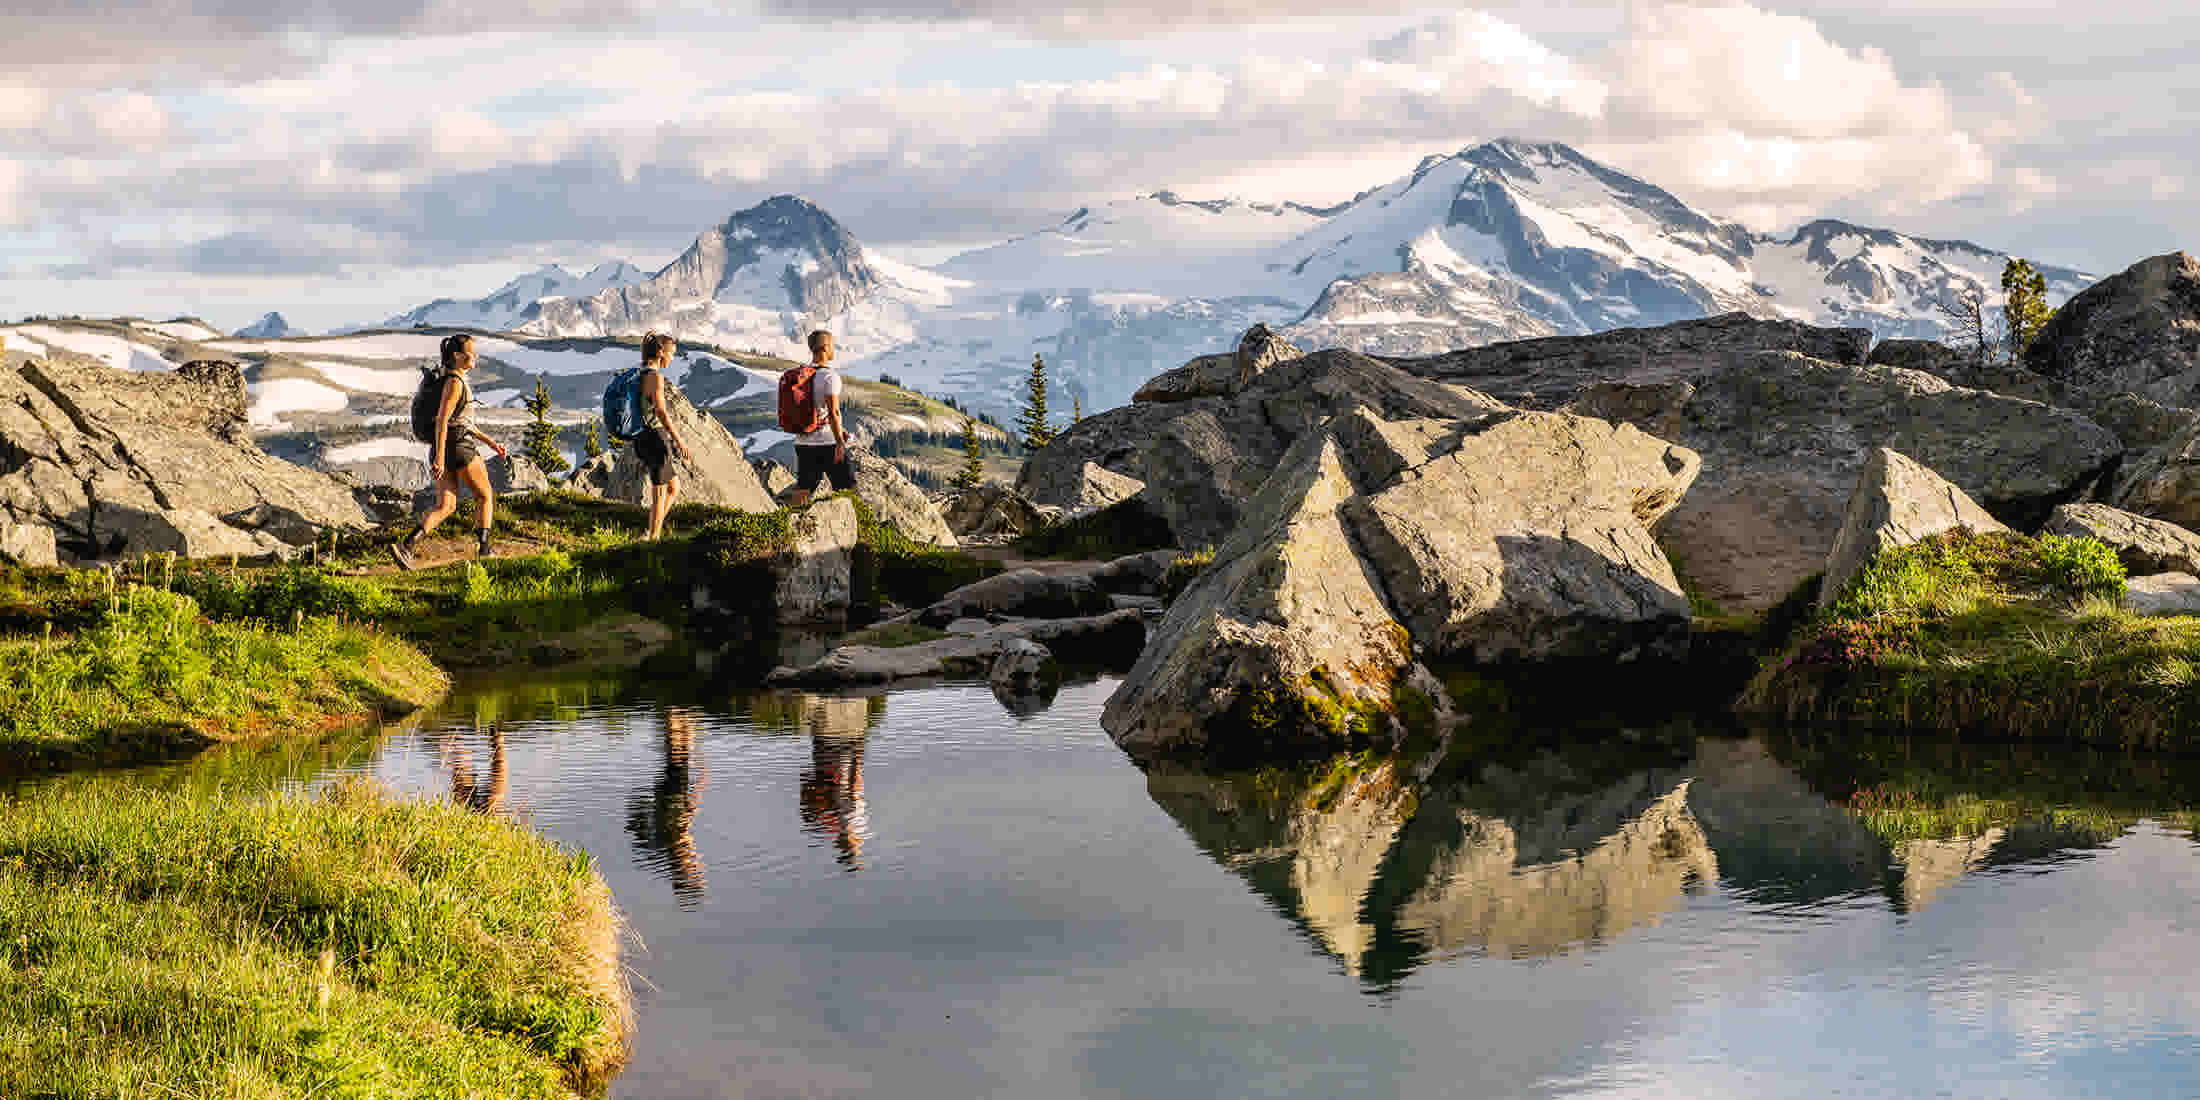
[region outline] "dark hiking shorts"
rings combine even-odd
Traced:
[[[633,441],[637,457],[648,474],[651,484],[664,485],[673,475],[669,465],[669,449],[663,437],[657,429],[651,428],[636,436]]]
[[[464,469],[473,462],[480,460],[482,456],[476,441],[462,429],[454,428],[447,433],[444,450],[446,474]]]
[[[804,491],[815,491],[821,480],[828,479],[835,490],[854,490],[856,485],[851,465],[845,458],[839,462],[833,462],[835,445],[828,444],[814,446],[798,445],[794,448],[797,460],[796,487]]]

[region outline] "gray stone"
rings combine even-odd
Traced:
[[[693,453],[690,459],[681,459],[676,451],[670,460],[671,471],[678,477],[678,501],[711,505],[747,512],[770,512],[776,508],[738,442],[716,419],[700,411],[676,387],[666,386],[665,399],[675,429]],[[649,478],[632,445],[626,444],[584,464],[571,480],[574,488],[585,493],[635,504],[646,504]]]
[[[795,475],[785,467],[775,461],[768,459],[758,459],[751,462],[752,467],[768,495],[776,500],[787,491],[793,489],[796,483]]]
[[[1236,352],[1203,356],[1152,378],[1136,391],[1132,401],[1162,403],[1202,397],[1225,397],[1241,392],[1260,373],[1279,363],[1302,357],[1304,353],[1277,335],[1264,324],[1254,326],[1243,335]]]
[[[1165,549],[1122,556],[1100,564],[1089,572],[1089,576],[1102,591],[1112,594],[1157,595],[1169,566],[1182,556],[1181,551]]]
[[[959,619],[1000,615],[1031,618],[1061,618],[1105,612],[1111,608],[1107,596],[1090,576],[1073,573],[1046,573],[1031,569],[1022,569],[983,579],[950,592],[915,616],[918,623],[937,628]]]
[[[1647,386],[1609,384],[1592,387],[1569,407],[1581,413],[1624,421],[1702,454],[1702,476],[1657,530],[1661,543],[1696,591],[1730,612],[1756,612],[1772,606],[1825,565],[1843,521],[1846,506],[1872,448],[1891,447],[1947,478],[2003,522],[2027,530],[2043,522],[2056,505],[2085,495],[2119,459],[2122,445],[2111,433],[2077,412],[1961,387],[1915,371],[1824,362],[1789,353],[1762,353],[1686,378],[1669,378]]]
[[[44,525],[0,521],[0,557],[21,566],[41,568],[59,567],[57,546],[52,529]]]
[[[2200,615],[2200,578],[2188,573],[2173,572],[2129,578],[2125,607],[2135,614],[2146,616]]]
[[[2186,408],[2174,408],[2132,393],[2117,393],[2094,402],[2085,409],[2090,417],[2119,437],[2129,452],[2140,452],[2170,444],[2200,425],[2200,411]],[[2127,453],[2126,463],[2130,464],[2136,456]]]
[[[2067,401],[2060,387],[2051,380],[2018,365],[2005,362],[2000,355],[1952,348],[1934,341],[1917,339],[1888,339],[1873,347],[1868,364],[1915,370],[1936,376],[1954,385],[2060,405]]]
[[[2055,534],[2094,538],[2113,548],[2130,576],[2139,576],[2170,572],[2200,574],[2200,535],[2175,524],[2142,516],[2103,504],[2087,502],[2059,506],[2043,530]]]
[[[212,514],[189,508],[137,509],[130,506],[101,506],[98,530],[117,557],[132,558],[158,554],[174,554],[184,558],[288,556],[293,547],[272,535],[231,526]]]
[[[1845,588],[1877,554],[1950,531],[1997,532],[2008,530],[1961,490],[1923,465],[1887,447],[1873,448],[1852,493],[1833,548],[1827,560],[1819,600],[1820,609],[1831,606]]]
[[[849,455],[859,494],[879,521],[890,524],[913,541],[949,548],[959,548],[960,542],[934,504],[890,462],[867,451],[854,448]]]
[[[2149,258],[2076,294],[2058,310],[2026,351],[2025,366],[2075,394],[2102,397],[2129,391],[2173,407],[2200,406],[2200,259],[2180,252]]]
[[[1485,345],[1427,358],[1389,360],[1417,376],[1463,384],[1513,406],[1546,409],[1562,405],[1596,382],[1618,382],[1637,385],[1687,379],[1722,370],[1738,358],[1761,352],[1787,351],[1830,362],[1862,365],[1871,346],[1871,331],[1863,328],[1824,328],[1792,321],[1760,320],[1738,312],[1646,328],[1616,329],[1585,336],[1558,336]]]
[[[300,546],[316,542],[321,534],[321,528],[293,510],[263,501],[241,510],[220,517],[224,523],[241,529],[267,534],[291,545]]]
[[[2130,456],[2108,499],[2120,509],[2187,527],[2200,526],[2200,419],[2193,420],[2168,441]]]
[[[323,468],[332,474],[347,476],[366,486],[386,486],[401,489],[409,494],[430,482],[426,459],[401,456],[384,456],[328,465]]]
[[[1007,485],[988,482],[949,493],[939,510],[944,520],[959,539],[1005,540],[1033,532],[1046,525],[1047,521],[1038,508]]]
[[[829,498],[789,517],[791,549],[774,568],[776,583],[774,599],[781,625],[811,625],[845,621],[852,598],[852,560],[858,537],[858,519],[853,502],[843,498]]]
[[[996,693],[1013,697],[1030,696],[1048,692],[1059,686],[1061,676],[1059,666],[1050,650],[1044,644],[1019,636],[1003,644],[994,659],[988,677]]]

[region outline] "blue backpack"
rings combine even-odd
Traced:
[[[642,368],[632,367],[619,371],[607,386],[603,398],[603,420],[607,433],[616,440],[630,441],[646,430],[640,385]]]

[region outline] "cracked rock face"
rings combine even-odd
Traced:
[[[1132,672],[1108,703],[1102,722],[1122,747],[1139,757],[1193,750],[1270,752],[1350,737],[1355,716],[1393,711],[1405,690],[1441,696],[1422,662],[1499,662],[1677,656],[1687,644],[1688,602],[1648,529],[1687,491],[1700,466],[1697,455],[1626,426],[1574,415],[1499,409],[1457,419],[1389,419],[1358,406],[1298,440],[1243,511],[1240,524],[1206,572],[1175,602]]]
[[[2076,394],[2103,397],[2128,391],[2170,406],[2200,406],[2200,258],[2181,252],[2150,258],[2079,293],[2061,307],[2026,351],[2025,366]]]
[[[1895,451],[1882,447],[1872,450],[1849,501],[1821,585],[1819,608],[1830,607],[1849,583],[1879,553],[1960,528],[1982,533],[2008,530],[1956,486],[1923,465]]]
[[[48,525],[63,551],[82,560],[168,551],[194,557],[279,553],[324,527],[360,527],[369,521],[351,490],[333,477],[268,456],[251,442],[246,426],[244,383],[234,364],[192,363],[171,373],[130,373],[59,355],[0,372],[0,521]]]

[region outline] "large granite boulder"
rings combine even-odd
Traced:
[[[2113,467],[2123,451],[2116,436],[2081,414],[2032,401],[1958,387],[1917,371],[1828,362],[1785,352],[1760,354],[1645,385],[1610,383],[1591,386],[1569,407],[1578,413],[1624,421],[1702,454],[1703,475],[1659,528],[1660,541],[1697,592],[1730,612],[1768,609],[1825,566],[1844,519],[1847,503],[1873,447],[1891,447],[1947,478],[2001,521],[2026,530],[2043,522],[2056,505],[2083,496]]]
[[[1504,662],[1678,655],[1686,645],[1688,603],[1648,528],[1684,494],[1699,468],[1696,456],[1627,426],[1563,414],[1494,410],[1469,418],[1388,420],[1360,407],[1301,437],[1243,511],[1243,520],[1206,569],[1171,607],[1146,651],[1106,706],[1102,724],[1136,757],[1198,750],[1262,754],[1351,741],[1381,731],[1414,695],[1450,706],[1423,662]]]
[[[57,545],[51,528],[40,524],[0,522],[0,560],[11,561],[20,566],[51,568],[59,565]]]
[[[1821,609],[1831,606],[1856,575],[1880,552],[1915,543],[1933,535],[1961,529],[1984,532],[2008,530],[1960,489],[1917,462],[1887,447],[1872,449],[1848,503],[1842,524],[1826,564],[1818,602]]]
[[[2128,582],[2125,605],[2132,613],[2143,616],[2200,616],[2200,578],[2188,572],[2170,572],[2152,575],[2131,577]]]
[[[59,354],[0,372],[0,521],[47,526],[70,556],[85,559],[168,550],[197,556],[280,553],[327,527],[358,528],[369,520],[348,485],[327,475],[260,452],[248,433],[244,379],[232,363],[197,362],[171,372],[124,372],[90,360]],[[262,518],[280,526],[279,532],[251,526]]]
[[[1170,402],[1202,397],[1228,397],[1246,388],[1258,374],[1279,363],[1302,357],[1304,353],[1277,335],[1265,324],[1253,326],[1244,334],[1236,352],[1199,357],[1184,365],[1155,376],[1139,388],[1133,396],[1133,402]]]
[[[1418,376],[1466,385],[1510,405],[1548,410],[1568,402],[1593,383],[1616,382],[1638,385],[1690,378],[1721,370],[1740,357],[1766,351],[1787,351],[1829,362],[1863,364],[1871,347],[1871,331],[1861,328],[1824,328],[1793,321],[1761,320],[1738,312],[1655,327],[1613,330],[1589,335],[1551,337],[1486,345],[1426,358],[1389,360]]]
[[[1099,615],[1060,619],[1032,619],[1003,623],[941,639],[904,646],[841,645],[807,666],[778,666],[767,676],[767,686],[833,689],[875,686],[908,680],[988,677],[999,656],[1024,640],[1041,644],[1061,661],[1119,666],[1139,651],[1147,635],[1142,615],[1134,610],[1116,610]]]
[[[665,400],[675,428],[691,450],[692,458],[683,460],[675,452],[670,461],[679,483],[678,501],[712,505],[747,512],[769,512],[776,508],[738,442],[717,420],[696,408],[677,387],[665,387]],[[624,445],[582,465],[568,483],[578,491],[628,503],[646,504],[650,479],[631,444]]]
[[[1113,608],[1107,596],[1090,574],[1081,572],[1042,572],[1032,569],[1021,569],[988,577],[950,592],[915,615],[916,622],[938,629],[958,619],[998,616],[1032,618],[1063,618],[1104,612]]]
[[[2078,293],[2060,308],[2026,351],[2024,366],[2075,393],[2102,397],[2129,391],[2174,407],[2200,406],[2200,259],[2182,251],[2147,259]]]
[[[2183,426],[2174,437],[2164,443],[2129,455],[2113,491],[2107,494],[2108,500],[2124,510],[2189,527],[2200,528],[2200,418]]]
[[[1996,354],[1955,348],[1933,341],[1917,339],[1891,339],[1880,342],[1870,353],[1868,364],[1915,370],[1934,375],[1955,385],[2055,404],[2066,404],[2066,396],[2054,382]]]
[[[2090,502],[2067,504],[2057,508],[2044,529],[2047,533],[2093,538],[2114,549],[2129,575],[2133,577],[2172,572],[2200,575],[2200,535],[2175,524],[2135,514],[2100,503]]]
[[[1337,414],[1362,405],[1389,419],[1470,417],[1503,407],[1498,402],[1466,389],[1420,378],[1383,362],[1347,351],[1329,350],[1273,363],[1231,396],[1135,403],[1085,418],[1027,459],[1017,489],[1034,503],[1076,512],[1091,503],[1081,495],[1094,479],[1083,470],[1087,464],[1143,484],[1138,497],[1168,524],[1179,546],[1194,547],[1222,543],[1237,526],[1244,504],[1259,490],[1290,446]]]
[[[860,449],[851,449],[850,459],[857,485],[856,491],[879,521],[893,525],[905,536],[915,541],[950,548],[960,547],[959,539],[927,495],[906,478],[892,462]]]

